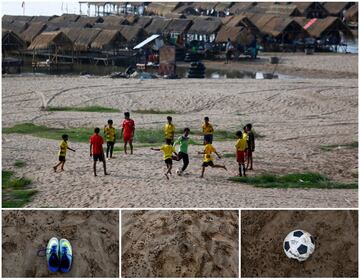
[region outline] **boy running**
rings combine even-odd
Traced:
[[[124,141],[124,151],[126,155],[127,153],[127,144],[129,141],[130,151],[131,149],[131,154],[133,154],[133,147],[132,143],[134,135],[135,129],[135,124],[133,120],[131,119],[130,118],[130,114],[129,112],[125,112],[124,115],[125,119],[123,120],[121,133],[120,137],[124,136],[123,137]]]
[[[63,134],[65,135],[62,135],[62,139],[64,139],[60,142],[59,147],[60,148],[59,151],[58,155],[59,157],[59,163],[53,167],[54,171],[56,172],[58,167],[61,166],[61,171],[64,171],[64,166],[66,159],[65,160],[67,150],[71,150],[71,151],[75,152],[75,150],[68,147],[68,142],[67,144],[68,139],[68,135],[67,134]]]
[[[90,157],[93,157],[94,162],[93,165],[94,176],[97,176],[96,171],[96,165],[97,161],[103,161],[104,175],[109,175],[106,171],[106,163],[104,157],[103,145],[104,141],[102,137],[99,134],[100,130],[99,128],[95,128],[94,130],[94,134],[90,137]]]
[[[178,161],[183,160],[183,165],[181,169],[178,173],[179,176],[181,176],[186,169],[189,163],[188,148],[189,140],[189,136],[188,138],[190,131],[189,127],[184,129],[184,134],[177,139],[174,143],[174,145],[173,143],[174,149],[178,143],[179,145],[179,149],[177,157],[175,158],[174,159]]]
[[[245,126],[248,137],[247,143],[248,145],[248,151],[247,149],[248,156],[248,160],[247,164],[246,169],[252,170],[253,168],[253,159],[252,154],[255,150],[255,138],[254,134],[252,130],[252,123],[251,125],[250,123]],[[250,167],[249,169],[249,165],[250,163]]]
[[[205,145],[204,150],[203,152],[197,152],[200,154],[204,154],[204,156],[202,168],[202,172],[200,178],[203,178],[204,176],[205,168],[209,166],[210,166],[213,168],[222,168],[226,170],[227,170],[225,165],[215,165],[213,162],[214,158],[210,155],[214,152],[218,157],[220,159],[221,157],[217,152],[213,145],[205,141]]]
[[[171,116],[167,116],[167,122],[164,126],[164,128],[165,142],[168,139],[170,139],[172,144],[174,143],[175,127],[172,123],[172,118]]]
[[[110,118],[110,120],[108,120],[108,124],[104,127],[104,132],[107,144],[106,154],[106,158],[109,159],[109,152],[110,154],[110,158],[112,158],[114,145],[115,143],[116,132],[114,127],[113,126],[113,122]]]
[[[242,168],[244,176],[246,176],[245,161],[245,152],[247,149],[247,141],[242,132],[237,130],[236,135],[238,138],[238,139],[235,145],[236,151],[236,157],[239,167],[239,175],[241,178],[242,174]]]
[[[208,144],[212,144],[213,139],[213,135],[214,131],[213,127],[209,122],[209,117],[205,117],[204,120],[204,124],[203,122],[202,128],[204,136],[204,146],[206,141]]]
[[[167,167],[167,170],[165,174],[164,174],[169,181],[169,177],[168,174],[171,174],[172,164],[172,156],[173,152],[177,157],[177,152],[176,154],[175,149],[171,144],[171,143],[170,139],[166,139],[166,144],[162,146],[158,149],[154,148],[151,148],[151,150],[158,151],[163,151],[164,153],[164,160]]]

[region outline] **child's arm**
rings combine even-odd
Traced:
[[[75,150],[69,147],[67,149],[72,151],[75,152]]]
[[[120,139],[123,135],[124,127],[122,127],[120,135]]]
[[[173,153],[177,156],[179,155],[174,151]]]
[[[198,154],[205,154],[205,152],[198,152]]]
[[[214,152],[218,157],[220,160],[221,158],[220,154],[216,151]]]
[[[90,142],[90,158],[92,155],[92,144]]]
[[[161,149],[157,148],[150,148],[151,150],[156,151],[161,151]]]

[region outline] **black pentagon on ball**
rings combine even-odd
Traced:
[[[310,237],[312,244],[315,244],[314,239],[311,235]]]
[[[308,249],[308,247],[302,244],[302,245],[299,246],[298,249],[297,249],[300,254],[306,254]]]
[[[296,231],[292,234],[296,237],[301,237],[303,234],[303,232],[301,231]]]
[[[287,252],[289,250],[290,246],[288,241],[286,241],[284,245],[284,248]]]

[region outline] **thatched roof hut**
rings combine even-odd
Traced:
[[[305,18],[300,17],[295,19],[311,36],[317,39],[323,38],[331,34],[342,32],[347,39],[354,40],[353,34],[349,28],[337,17],[329,17],[322,19],[314,19],[310,20]]]
[[[164,31],[171,21],[171,19],[157,18],[153,18],[153,19],[150,25],[149,25],[145,28],[145,32],[150,35],[155,34],[160,34]]]
[[[72,28],[74,27],[70,28],[69,27],[65,28],[61,28],[60,31],[64,33],[74,44],[78,38],[80,34],[85,28],[78,28],[80,27]]]
[[[31,43],[34,39],[37,36],[46,29],[46,24],[39,22],[30,22],[28,28],[21,33],[20,35],[23,40],[28,43]]]
[[[138,19],[133,25],[137,27],[144,28],[145,28],[150,25],[153,19],[152,17],[144,16],[140,17]]]
[[[358,3],[356,3],[356,4],[352,6],[346,11],[345,16],[346,21],[349,22],[357,23],[358,21]]]
[[[163,32],[166,33],[178,33],[183,34],[181,33],[186,33],[193,23],[193,21],[192,20],[184,19],[172,19]]]
[[[323,6],[320,2],[292,2],[292,5],[296,6],[296,7],[299,11],[301,16],[309,18],[321,18],[326,16],[327,14],[327,12]]]
[[[354,3],[348,2],[324,2],[322,5],[328,13],[329,15],[334,16],[338,16],[342,17],[342,15],[343,11],[351,7]]]
[[[186,16],[189,15],[199,15],[199,12],[195,10],[195,8],[190,5],[188,4],[190,3],[183,3],[183,5],[176,9],[174,12],[178,14],[182,14]]]
[[[220,4],[216,2],[194,2],[190,5],[195,9],[201,11],[205,11],[216,10],[214,9],[217,4]]]
[[[62,14],[62,15],[51,19],[50,21],[54,23],[65,24],[67,25],[67,23],[76,22],[80,17],[80,15],[74,14]]]
[[[106,26],[111,26],[128,25],[129,23],[129,22],[125,17],[121,16],[104,16],[103,18],[103,22],[101,23],[96,23],[95,26],[97,25],[100,26],[100,25],[105,27]]]
[[[45,32],[36,37],[33,41],[28,48],[30,50],[38,50],[55,49],[68,50],[72,50],[73,48],[73,43],[63,32],[59,31],[57,32]]]
[[[181,6],[181,3],[179,2],[152,2],[146,7],[145,11],[147,15],[156,15],[163,16],[167,14],[171,13]]]
[[[120,31],[121,35],[125,38],[126,42],[131,45],[136,44],[144,40],[146,36],[143,28],[135,26],[129,26],[125,25],[120,27]]]
[[[3,24],[5,22],[11,22],[9,23],[16,22],[30,22],[33,18],[33,16],[27,16],[11,15],[3,15],[2,20]]]
[[[14,31],[15,33],[20,34],[25,30],[28,28],[29,24],[28,22],[22,21],[3,21],[2,24],[2,28],[8,30]]]
[[[75,41],[74,42],[74,49],[77,51],[87,51],[91,46],[91,44],[99,34],[101,31],[101,29],[95,28],[82,28],[78,33],[78,35]]]
[[[231,42],[243,45],[248,45],[252,43],[255,39],[256,38],[254,34],[248,29],[242,26],[231,27],[227,26],[223,26],[219,31],[217,34],[215,41],[217,43],[223,43],[227,42],[228,38],[232,41]]]
[[[257,4],[257,2],[235,2],[229,9],[230,13],[233,14],[237,14],[251,12],[251,11]]]
[[[91,48],[95,49],[104,50],[113,50],[118,49],[126,43],[126,40],[120,32],[121,31],[115,30],[106,30],[106,29],[101,31],[91,44]]]
[[[42,22],[47,24],[47,23],[53,19],[57,18],[59,16],[53,15],[55,16],[33,16],[31,20],[33,22]]]
[[[104,19],[102,17],[98,16],[92,16],[94,17],[86,16],[81,16],[77,19],[76,23],[78,24],[82,24],[85,27],[93,27],[96,23],[100,23],[104,22]]]
[[[184,19],[188,18],[183,14],[177,13],[168,13],[170,14],[166,14],[165,17],[171,19]]]
[[[16,33],[10,30],[6,30],[2,29],[2,49],[11,51],[14,50],[20,50],[26,48],[26,42],[21,39]]]
[[[190,34],[203,34],[208,35],[216,33],[220,28],[222,25],[222,23],[218,21],[202,20],[195,20],[191,27],[190,28],[187,33]]]
[[[225,11],[231,8],[231,6],[235,3],[231,2],[221,2],[217,3],[215,7],[214,6],[215,11],[219,12],[224,11]]]

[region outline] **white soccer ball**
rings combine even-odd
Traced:
[[[291,232],[285,238],[283,243],[283,247],[284,251],[288,258],[295,259],[301,262],[309,258],[312,253],[314,252],[315,248],[315,242],[313,236],[309,233],[303,230],[298,229]]]
[[[178,169],[176,170],[176,174],[180,176],[181,174],[182,176],[182,170]]]

